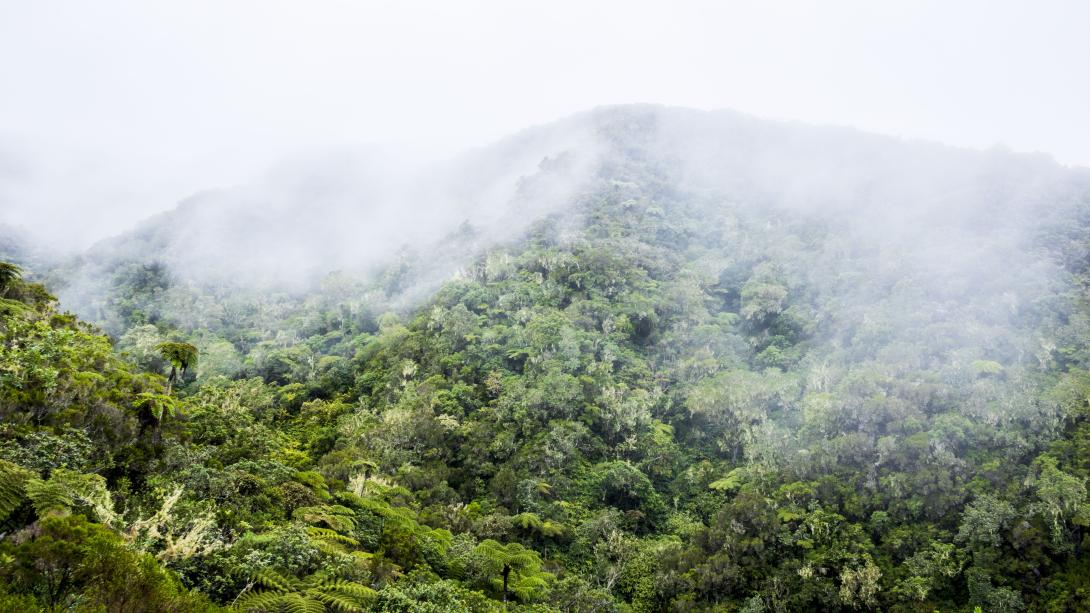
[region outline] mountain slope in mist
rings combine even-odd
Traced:
[[[417,168],[369,158],[282,172],[265,184],[197,198],[45,277],[67,282],[61,297],[109,331],[127,364],[106,360],[102,337],[48,330],[73,324],[39,306],[5,315],[6,356],[0,411],[13,427],[0,433],[0,469],[40,481],[58,466],[104,486],[126,512],[114,520],[71,497],[70,515],[108,524],[179,577],[189,596],[253,611],[326,600],[333,589],[345,610],[791,611],[1076,610],[1086,607],[1090,513],[1090,304],[1090,179],[1039,156],[961,150],[834,129],[768,122],[733,114],[637,106],[593,110],[439,165]],[[163,342],[192,343],[200,359],[181,375],[157,349]],[[44,580],[14,567],[0,569],[20,596]],[[31,568],[39,553],[30,538],[1,550]],[[35,520],[35,498],[14,516],[24,526]],[[75,586],[69,591],[101,600],[116,592]]]
[[[153,263],[163,265],[177,282],[229,287],[265,287],[291,291],[311,286],[323,275],[337,270],[366,279],[394,268],[413,267],[413,281],[401,280],[397,291],[416,301],[485,248],[517,238],[531,224],[550,215],[579,216],[578,203],[607,179],[623,186],[632,167],[655,178],[654,189],[702,198],[710,208],[730,208],[819,225],[836,222],[846,242],[936,273],[961,275],[963,283],[975,283],[1013,269],[1048,279],[1048,272],[1022,270],[1042,263],[1024,261],[1024,240],[1084,193],[1088,173],[1065,169],[1040,156],[964,150],[837,129],[765,121],[727,112],[710,113],[669,108],[635,106],[598,109],[527,131],[496,144],[442,163],[416,164],[374,152],[346,152],[287,162],[254,185],[197,195],[118,239],[99,243],[58,280],[63,303],[102,323],[111,317],[104,292],[119,269]]]
[[[980,236],[1002,225],[1003,239],[1016,239],[1024,220],[1034,225],[1047,206],[1070,197],[1072,183],[1087,180],[1039,156],[960,150],[929,143],[908,142],[846,130],[765,121],[728,112],[711,113],[667,108],[634,106],[598,109],[528,131],[445,162],[418,163],[380,151],[341,151],[288,161],[249,186],[198,194],[120,238],[101,242],[76,264],[82,271],[65,274],[64,302],[89,314],[87,305],[101,303],[102,278],[125,262],[163,262],[179,279],[218,284],[298,288],[329,272],[368,273],[408,256],[433,264],[423,291],[450,274],[473,251],[517,237],[534,221],[552,214],[567,214],[595,180],[610,175],[619,163],[636,162],[655,172],[664,187],[717,196],[726,202],[798,215],[851,219],[853,240],[913,243],[921,233],[950,232],[950,249],[966,249],[956,241]],[[469,243],[448,240],[468,227],[474,231]],[[946,264],[962,259],[928,251],[931,257]]]

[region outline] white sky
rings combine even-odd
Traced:
[[[91,1],[0,0],[0,219],[78,246],[121,229],[199,189],[243,182],[278,159],[301,150],[356,143],[398,143],[439,155],[493,140],[519,129],[601,104],[651,102],[708,109],[730,108],[766,117],[855,126],[866,130],[975,147],[1003,144],[1014,150],[1050,152],[1061,163],[1090,166],[1090,1],[1041,0],[640,2],[636,1],[402,1],[265,0]]]

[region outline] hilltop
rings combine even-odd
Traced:
[[[61,266],[34,272],[114,341],[55,312],[20,280],[4,317],[1,456],[11,538],[0,546],[15,562],[0,569],[14,601],[44,603],[43,533],[85,543],[79,551],[142,566],[162,601],[261,610],[307,605],[335,610],[891,610],[1059,610],[1086,607],[1087,490],[1090,311],[1086,302],[1090,176],[1035,155],[964,150],[840,129],[768,121],[730,113],[629,105],[591,110],[443,162],[417,165],[369,154],[293,162],[258,184],[202,194]],[[85,573],[49,602],[116,602],[128,588],[102,579],[106,571],[71,553]],[[164,342],[193,344],[200,358],[175,383],[158,348]]]

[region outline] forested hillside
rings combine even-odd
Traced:
[[[11,242],[0,250],[11,264],[0,264],[0,610],[481,611],[1090,611],[1090,302],[1090,176],[1036,156],[959,150],[841,130],[764,122],[738,115],[645,107],[599,109],[510,139],[436,170],[445,186],[457,174],[458,206],[424,231],[396,236],[411,243],[388,251],[353,246],[352,223],[366,224],[366,212],[339,216],[360,192],[311,183],[261,217],[263,188],[194,201],[74,260],[52,263]],[[363,243],[394,225],[359,230]],[[205,228],[216,240],[191,241]]]

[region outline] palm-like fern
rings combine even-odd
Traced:
[[[148,392],[139,393],[133,405],[138,408],[145,408],[152,417],[157,421],[161,421],[164,415],[173,416],[177,411],[177,406],[178,402],[172,396]]]
[[[543,523],[541,519],[537,514],[529,512],[525,512],[514,516],[512,519],[513,524],[526,532],[535,532],[541,530]]]
[[[541,560],[537,553],[517,543],[502,544],[490,539],[482,542],[476,547],[475,552],[488,572],[493,575],[499,575],[498,582],[502,583],[502,592],[505,603],[512,592],[520,599],[526,600],[546,586],[547,573],[541,571]]]
[[[27,481],[36,476],[33,472],[18,465],[7,461],[0,460],[0,522],[6,520],[10,515],[26,498],[26,487]]]
[[[96,519],[107,525],[114,523],[118,518],[104,479],[98,475],[81,473],[57,467],[46,481],[33,476],[26,480],[25,485],[26,496],[30,499],[39,516],[56,513],[68,513],[72,508],[83,507],[92,511]]]
[[[287,577],[268,569],[255,572],[251,578],[255,588],[239,597],[233,605],[235,609],[252,613],[324,613],[328,611],[336,613],[361,613],[366,610],[376,594],[374,590],[361,584],[318,573],[301,580],[293,577]]]
[[[21,278],[22,274],[21,268],[17,265],[9,262],[4,262],[0,261],[0,293],[7,289],[13,282]]]
[[[355,512],[351,509],[340,505],[322,505],[318,506],[300,507],[293,512],[293,517],[314,526],[324,526],[336,532],[343,532],[351,530],[356,526]]]
[[[164,359],[171,363],[171,370],[168,379],[168,386],[167,395],[171,393],[173,384],[180,378],[185,376],[188,369],[197,366],[198,350],[194,345],[188,343],[170,342],[162,342],[157,345],[158,350]]]

